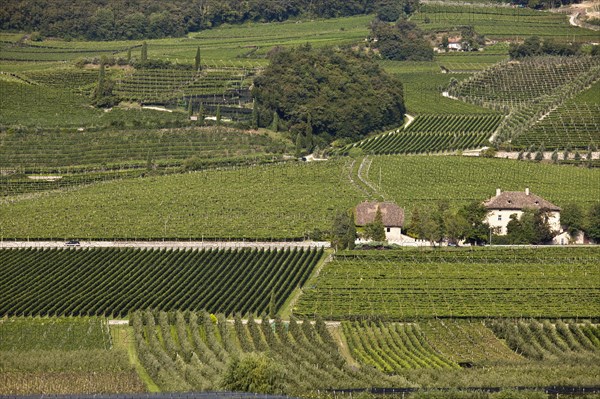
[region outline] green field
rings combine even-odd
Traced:
[[[356,173],[362,158],[303,164],[293,163],[208,171],[187,174],[119,180],[31,197],[8,197],[0,210],[0,219],[8,221],[1,226],[2,238],[47,238],[66,239],[73,236],[82,239],[102,238],[143,239],[175,238],[185,240],[192,238],[283,239],[319,236],[317,230],[328,230],[335,212],[352,207],[369,196]],[[493,195],[496,189],[523,191],[525,187],[559,206],[574,202],[586,207],[598,201],[599,170],[510,160],[439,156],[376,156],[363,174],[378,191],[375,196],[393,200],[409,211],[417,205],[434,203],[440,200],[449,200],[453,207],[473,201],[484,201]]]
[[[316,283],[305,290],[294,311],[298,315],[320,314],[328,319],[369,318],[396,320],[413,320],[421,318],[456,317],[513,317],[562,318],[597,317],[600,304],[598,281],[600,270],[597,260],[600,253],[596,248],[566,249],[554,248],[537,249],[458,251],[407,250],[387,253],[351,252],[339,254],[322,270]]]
[[[0,297],[0,315],[112,315],[123,318],[133,311],[143,309],[176,310],[196,310],[201,309],[228,314],[254,312],[277,312],[294,289],[304,284],[322,255],[322,251],[312,250],[254,250],[250,249],[214,251],[171,250],[97,249],[76,251],[65,250],[41,251],[32,249],[16,250],[1,250],[0,257],[4,277]]]

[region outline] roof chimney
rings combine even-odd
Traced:
[[[528,195],[530,195],[530,191],[529,188],[526,188],[525,190],[525,194]]]
[[[502,189],[498,188],[496,190],[496,195],[497,197],[501,195],[501,190]]]

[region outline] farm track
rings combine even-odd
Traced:
[[[329,248],[331,243],[322,241],[257,242],[245,241],[81,241],[80,246],[75,248],[108,248],[112,247],[133,248],[147,249],[154,248],[171,248],[204,249],[251,248],[265,249],[304,248]],[[2,241],[0,244],[0,249],[13,248],[61,248],[66,247],[64,241]]]

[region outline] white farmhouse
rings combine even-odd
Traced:
[[[510,220],[511,215],[516,214],[518,218],[521,218],[524,209],[540,209],[548,213],[548,222],[551,230],[557,232],[561,232],[560,217],[561,208],[538,196],[530,193],[529,187],[523,192],[503,192],[499,189],[496,190],[496,196],[484,202],[484,206],[488,211],[486,218],[486,222],[490,225],[491,228],[495,229],[498,235],[507,235],[507,225]]]
[[[363,227],[374,221],[378,208],[381,210],[382,220],[385,230],[387,241],[398,241],[403,239],[402,230],[404,219],[404,210],[396,204],[391,202],[369,202],[365,201],[356,206],[355,211],[355,222],[356,226]]]

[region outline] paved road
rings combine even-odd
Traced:
[[[138,248],[242,248],[246,247],[251,248],[274,248],[278,249],[285,248],[326,248],[330,247],[330,243],[321,241],[260,242],[238,241],[225,241],[221,242],[213,241],[80,241],[80,246],[77,248],[121,247]],[[39,248],[61,248],[66,246],[64,241],[1,241],[0,248],[24,248],[28,247]]]

